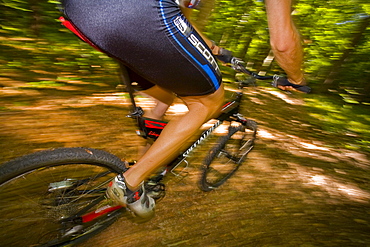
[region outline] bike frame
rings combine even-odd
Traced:
[[[247,124],[247,120],[239,113],[239,109],[243,94],[241,91],[244,86],[243,82],[239,82],[239,91],[235,92],[234,97],[223,106],[221,113],[216,119],[216,122],[210,127],[203,131],[199,138],[194,142],[183,152],[165,167],[165,169],[150,179],[152,182],[160,182],[166,175],[169,172],[176,176],[181,176],[183,170],[185,170],[188,166],[186,159],[197,146],[210,136],[211,133],[225,121],[235,121],[245,125]],[[143,117],[144,112],[142,108],[136,105],[134,97],[135,97],[133,88],[128,84],[128,89],[132,104],[132,109],[128,117],[134,118],[137,122],[140,129],[138,133],[141,137],[155,139],[159,137],[160,132],[165,126],[167,122],[147,118]],[[100,217],[110,214],[118,217],[122,212],[123,206],[117,205],[112,206],[106,205],[94,211],[88,211],[95,205],[96,205],[105,199],[103,195],[87,207],[81,210],[72,217],[61,220],[61,223],[76,222],[87,223],[91,222]],[[183,163],[185,163],[185,166],[179,174],[173,171]],[[72,234],[79,229],[72,229],[64,234],[66,236]],[[152,131],[157,131],[158,134],[152,135],[148,134]],[[144,124],[147,119],[150,124]],[[62,186],[60,185],[55,185],[55,187]]]
[[[155,179],[156,182],[160,181],[167,173],[169,171],[176,176],[180,176],[181,172],[179,173],[175,173],[174,170],[181,165],[179,164],[185,163],[185,169],[188,165],[186,159],[195,148],[212,134],[214,130],[218,127],[225,121],[236,121],[244,125],[246,125],[247,120],[239,113],[239,109],[243,94],[241,91],[243,87],[243,82],[239,82],[238,92],[235,92],[235,96],[222,107],[221,114],[216,118],[216,122],[209,128],[203,131],[198,139],[194,142],[184,151],[168,165],[164,171],[160,173],[159,177]],[[124,72],[121,76],[123,81],[126,85],[131,100],[132,108],[131,113],[127,116],[136,119],[138,126],[140,130],[136,133],[144,138],[151,138],[156,140],[159,136],[164,127],[166,126],[167,122],[143,117],[144,113],[143,109],[137,106],[135,100],[135,92],[129,79],[128,81]]]
[[[77,190],[78,195],[89,194],[95,192],[102,192],[89,205],[81,209],[73,215],[59,220],[61,227],[59,230],[61,235],[60,239],[74,240],[74,234],[78,233],[77,238],[95,231],[94,230],[95,225],[91,223],[98,218],[100,218],[99,224],[111,223],[121,215],[125,211],[123,206],[117,205],[109,205],[99,206],[106,198],[104,194],[105,189],[93,189],[91,190]],[[159,173],[150,178],[148,184],[153,181],[155,186],[159,186],[161,190],[165,186],[160,182],[169,171],[176,176],[180,176],[188,164],[186,159],[195,148],[211,135],[215,129],[219,127],[224,122],[238,122],[243,125],[254,131],[254,138],[256,134],[256,127],[251,127],[248,120],[239,113],[240,104],[243,96],[242,90],[244,86],[248,85],[248,82],[239,82],[238,89],[233,98],[224,105],[220,114],[213,125],[202,132],[199,138],[194,142]],[[128,116],[136,119],[140,130],[138,133],[141,137],[157,139],[167,122],[147,118],[143,117],[144,113],[141,107],[136,106],[134,90],[128,77],[125,67],[121,64],[121,75],[122,81],[126,84],[130,97],[132,105],[132,111]],[[80,186],[89,182],[91,178],[75,180],[69,179],[49,184],[48,193],[57,193],[61,189],[67,191],[76,189]],[[234,70],[250,75],[253,83],[255,79],[264,80],[274,79],[270,76],[260,76],[246,69],[243,62],[239,59],[233,58],[231,61],[231,65]],[[99,50],[96,46],[89,41],[84,35],[77,30],[71,22],[62,18],[61,20],[64,25],[80,37],[80,38]],[[175,173],[175,169],[183,163],[186,165],[180,173]],[[100,177],[111,173],[111,171],[98,174],[94,177]],[[101,186],[106,186],[110,180],[102,182]],[[157,199],[163,198],[164,194],[161,194]],[[122,171],[115,170],[114,174]],[[54,243],[48,242],[49,246]],[[69,229],[69,225],[74,226]],[[96,207],[100,208],[93,210]],[[86,228],[83,224],[86,224]]]

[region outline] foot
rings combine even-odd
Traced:
[[[127,188],[126,183],[124,178],[121,174],[118,175],[110,182],[106,192],[108,197],[115,201],[119,204],[123,206],[127,206],[134,214],[142,218],[148,218],[153,216],[154,214],[155,203],[154,199],[147,195],[146,191],[143,184],[141,185],[139,189],[135,191],[131,191],[131,190]]]

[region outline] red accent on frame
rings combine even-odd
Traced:
[[[114,206],[113,207],[108,205],[108,206],[103,207],[87,214],[83,216],[82,217],[82,222],[84,223],[92,221],[97,218],[103,215],[119,209],[123,207],[123,206],[120,205]]]
[[[226,103],[226,104],[221,107],[224,108],[233,103],[234,102],[230,102]]]
[[[135,192],[133,197],[136,201],[140,199],[139,192],[137,192],[139,191]]]
[[[145,127],[149,128],[158,129],[163,129],[167,124],[168,123],[162,122],[153,121],[149,120],[145,120],[144,123],[145,121]]]

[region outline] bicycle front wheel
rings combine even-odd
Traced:
[[[253,120],[248,120],[246,126],[240,125],[236,127],[230,126],[229,129],[228,134],[219,138],[216,145],[212,148],[206,157],[201,168],[201,177],[199,183],[200,189],[204,191],[210,191],[220,186],[235,173],[246,158],[248,153],[253,149],[257,129],[257,125]]]
[[[117,157],[104,151],[87,148],[62,148],[53,150],[42,151],[21,157],[0,166],[0,237],[2,246],[64,246],[68,244],[80,242],[108,226],[124,211],[120,207],[101,206],[106,202],[105,195],[106,186],[113,177],[126,169],[123,162]],[[107,207],[113,208],[109,213],[96,218],[98,208],[105,211]]]

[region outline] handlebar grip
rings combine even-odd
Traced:
[[[288,79],[284,77],[274,76],[274,78],[272,84],[274,87],[283,86],[290,86],[297,90],[305,93],[309,93],[311,92],[311,88],[307,86],[303,85],[294,84],[288,81]]]
[[[292,84],[292,87],[300,91],[305,93],[309,93],[311,92],[311,88],[307,86],[303,85]]]
[[[250,75],[254,78],[260,80],[268,80],[273,79],[272,86],[276,87],[281,86],[290,86],[295,89],[302,92],[306,93],[310,93],[311,92],[311,88],[305,85],[300,85],[289,82],[287,78],[276,75],[272,76],[261,76],[253,72],[248,70],[245,66],[243,61],[242,60],[235,57],[232,57],[230,62],[233,69],[237,71],[245,73]]]

